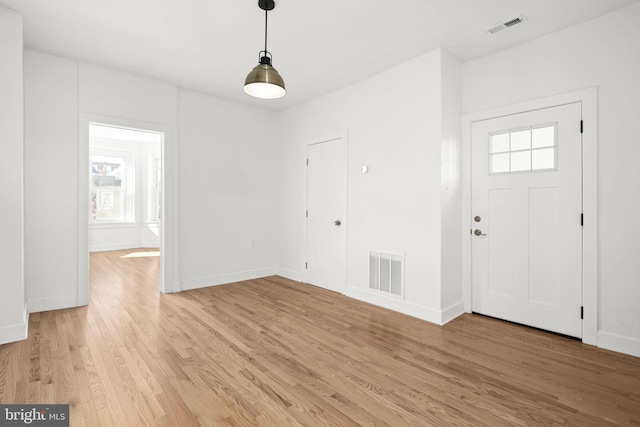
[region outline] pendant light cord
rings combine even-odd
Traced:
[[[267,53],[267,28],[268,18],[267,20],[268,15],[268,11],[265,7],[265,56]]]

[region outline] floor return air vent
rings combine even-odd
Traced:
[[[403,297],[404,293],[404,255],[393,254],[375,251],[369,251],[369,289],[396,296]]]

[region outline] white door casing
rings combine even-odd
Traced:
[[[474,122],[471,128],[471,209],[473,231],[478,230],[471,239],[472,310],[480,313],[576,337],[582,337],[581,307],[582,303],[582,155],[580,126],[582,115],[580,102]],[[557,150],[555,170],[526,171],[491,173],[491,134],[498,133],[496,137],[511,134],[515,147],[516,135],[531,135],[530,126],[551,129],[555,128]],[[510,157],[515,164],[516,155],[535,156],[542,151],[525,152],[498,155],[504,160]],[[503,164],[496,167],[499,172],[503,170]]]
[[[346,285],[346,257],[347,225],[346,220],[347,180],[346,137],[340,136],[314,141],[307,145],[306,170],[306,210],[305,214],[306,236],[306,257],[303,281],[330,290],[343,293]]]

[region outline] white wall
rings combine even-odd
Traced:
[[[447,52],[443,50],[442,55],[441,90],[442,104],[441,174],[441,193],[442,215],[441,240],[442,253],[441,257],[442,281],[442,306],[444,318],[443,323],[463,312],[462,301],[462,238],[461,234],[462,220],[461,152],[462,75],[462,63]]]
[[[0,302],[0,344],[26,338],[28,317],[25,305],[24,260],[23,249],[24,234],[23,221],[23,122],[23,60],[22,19],[20,15],[0,6],[0,149],[2,153],[0,157],[0,211],[1,215],[0,228],[0,271],[2,275],[0,282],[1,293]]]
[[[640,137],[637,128],[640,105],[640,3],[637,2],[597,19],[486,57],[465,63],[463,67],[464,95],[463,112],[468,113],[590,87],[598,87],[599,171],[598,182],[599,208],[599,324],[598,345],[607,348],[640,356],[640,324],[638,313],[640,302],[640,228],[635,226],[640,204],[638,189],[640,182],[640,169],[637,162],[640,157]]]
[[[275,113],[251,107],[190,91],[180,89],[178,99],[179,139],[180,143],[180,251],[181,289],[188,289],[266,276],[274,274],[277,248],[276,239],[277,198],[276,167],[277,162]]]
[[[276,159],[275,114],[192,92],[179,90],[176,86],[145,77],[30,50],[25,50],[26,120],[26,183],[27,286],[30,311],[41,311],[86,304],[85,288],[87,251],[81,249],[88,244],[88,192],[77,188],[86,183],[86,173],[78,168],[79,161],[88,162],[88,120],[117,125],[157,126],[168,130],[170,143],[164,148],[165,193],[172,192],[172,204],[164,207],[163,216],[175,218],[173,227],[166,231],[175,236],[170,250],[173,256],[169,291],[205,286],[273,274],[276,261]],[[49,165],[56,165],[59,195],[41,183],[52,182]],[[47,204],[48,215],[42,218],[42,203]],[[180,116],[180,141],[176,139]],[[181,166],[178,178],[178,157]],[[178,220],[178,213],[185,216]]]
[[[176,87],[147,78],[104,68],[30,50],[25,50],[25,207],[26,285],[30,312],[64,308],[84,304],[82,290],[86,288],[86,274],[83,270],[80,247],[88,242],[88,221],[86,210],[82,219],[79,206],[89,207],[84,192],[78,191],[80,176],[86,182],[87,172],[79,171],[79,153],[88,153],[88,146],[83,148],[80,144],[88,144],[88,140],[80,135],[79,113],[130,121],[159,124],[176,129]]]
[[[152,223],[138,222],[130,224],[106,225],[98,224],[89,226],[89,252],[109,251],[113,250],[143,248],[160,248],[159,227],[159,223]]]
[[[442,323],[441,276],[441,183],[442,95],[441,91],[442,51],[436,50],[352,86],[283,112],[281,118],[282,137],[280,143],[280,243],[279,274],[296,279],[301,279],[303,266],[303,220],[304,210],[303,189],[305,140],[344,130],[348,130],[348,206],[347,295],[378,304],[438,323]],[[405,299],[401,300],[368,291],[368,250],[381,250],[405,255]],[[370,167],[367,175],[360,172],[362,164]],[[461,302],[461,281],[455,292]],[[456,69],[452,60],[447,67]],[[459,237],[459,228],[454,232]]]
[[[76,305],[78,280],[77,275],[77,219],[78,135],[78,65],[75,61],[25,50],[24,55],[25,95],[25,258],[27,294],[30,311],[39,311]]]

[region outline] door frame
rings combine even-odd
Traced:
[[[88,173],[89,169],[89,124],[95,124],[139,130],[163,133],[164,135],[161,145],[162,175],[162,199],[160,273],[159,291],[163,293],[170,293],[180,291],[177,281],[177,264],[178,260],[177,233],[177,170],[176,166],[177,160],[175,145],[173,141],[172,128],[168,126],[88,113],[79,114],[78,172],[78,201],[77,266],[78,270],[77,301],[78,306],[89,305],[89,264],[88,231],[89,217],[88,213],[89,199],[88,195],[89,191]]]
[[[464,310],[469,313],[472,308],[471,235],[468,231],[472,228],[471,197],[471,127],[475,122],[557,106],[574,103],[581,103],[584,126],[582,136],[582,199],[584,219],[582,250],[583,299],[582,304],[584,311],[582,341],[587,344],[597,345],[598,315],[598,217],[597,194],[598,190],[597,139],[597,87],[585,89],[518,103],[463,115],[463,136],[461,150],[461,166],[463,218],[462,225],[463,248],[462,259],[463,273],[462,277]]]
[[[304,149],[302,162],[303,168],[303,206],[302,217],[303,257],[301,269],[302,273],[301,278],[302,283],[307,283],[308,276],[305,264],[308,259],[307,247],[308,243],[307,222],[306,212],[308,208],[308,174],[307,163],[309,146],[326,142],[337,140],[342,140],[344,160],[343,158],[345,195],[344,196],[345,216],[344,220],[345,234],[345,254],[343,278],[342,282],[339,287],[339,292],[344,295],[347,289],[348,253],[348,225],[349,227],[348,215],[348,134],[347,130],[340,131],[311,138],[307,139],[303,142]]]

